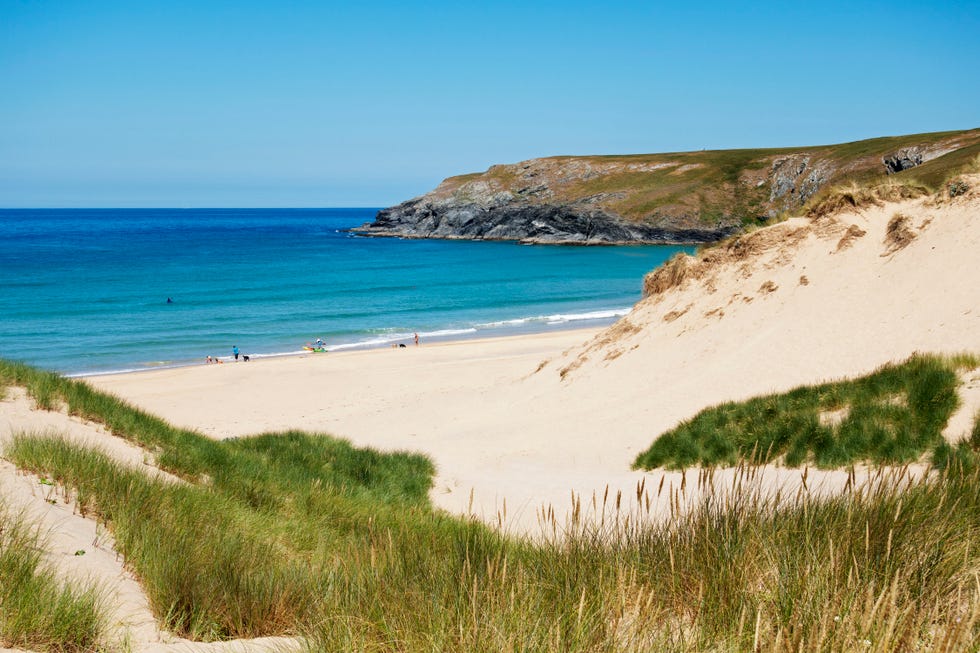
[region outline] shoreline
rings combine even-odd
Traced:
[[[505,338],[517,338],[570,331],[597,331],[610,326],[629,312],[630,308],[598,310],[580,314],[543,316],[538,317],[499,321],[467,328],[447,329],[419,333],[421,342],[428,345],[472,342]],[[209,364],[203,361],[207,355],[191,359],[117,369],[73,372],[57,372],[68,378],[83,379],[130,374],[141,374],[156,371],[197,367]],[[400,345],[413,347],[414,333],[403,332],[366,340],[349,342],[341,341],[333,345],[327,345],[327,351],[318,353],[335,354],[390,349]],[[309,355],[314,352],[299,349],[289,351],[256,353],[241,351],[253,362]],[[223,363],[235,362],[233,355],[211,356]]]
[[[10,256],[32,261],[36,265],[14,270],[3,302],[9,319],[0,333],[3,358],[74,377],[201,364],[208,355],[225,358],[235,343],[245,355],[299,354],[304,344],[320,337],[333,349],[367,348],[408,341],[416,331],[425,339],[460,338],[609,324],[641,298],[642,277],[678,251],[691,251],[682,247],[580,248],[561,250],[494,242],[403,241],[355,237],[341,230],[370,219],[360,211],[323,208],[307,216],[283,215],[271,210],[207,212],[161,210],[123,215],[108,210],[86,218],[68,210],[36,218],[18,214],[0,226],[0,232],[12,236]],[[125,261],[99,254],[106,248],[130,255]]]
[[[485,335],[470,337],[457,337],[431,338],[424,340],[417,346],[408,341],[399,346],[377,344],[369,346],[351,347],[337,350],[329,349],[325,352],[301,351],[250,355],[250,361],[236,360],[231,355],[220,357],[223,362],[216,364],[197,362],[163,367],[79,374],[64,376],[84,380],[101,380],[110,379],[122,381],[131,377],[141,377],[158,373],[179,372],[226,365],[250,364],[254,363],[267,365],[300,359],[310,359],[321,360],[386,354],[397,350],[441,350],[469,346],[488,347],[501,350],[510,348],[519,349],[519,343],[542,342],[541,352],[546,353],[551,350],[546,344],[557,338],[563,342],[567,340],[572,346],[583,343],[595,336],[614,322],[605,325],[588,327],[558,327],[548,330],[525,331],[519,334]]]

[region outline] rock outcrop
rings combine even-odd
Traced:
[[[720,240],[743,230],[747,226],[797,211],[830,186],[854,179],[901,173],[967,147],[976,148],[980,142],[980,130],[884,138],[840,145],[776,150],[742,150],[615,156],[550,157],[490,167],[486,172],[447,178],[434,191],[378,212],[375,220],[353,231],[361,235],[415,238],[509,240],[532,243],[563,244],[614,244],[637,243],[694,244]]]
[[[773,218],[778,210],[791,210],[802,206],[824,186],[833,173],[832,167],[821,161],[815,165],[811,162],[812,156],[798,154],[779,158],[773,161],[769,178],[771,213]]]
[[[923,153],[919,147],[909,147],[901,150],[889,156],[883,157],[882,161],[886,169],[886,174],[892,174],[915,167],[923,163]]]
[[[379,212],[374,222],[357,230],[362,235],[455,239],[510,240],[528,243],[557,244],[698,243],[711,242],[735,233],[739,227],[733,225],[705,228],[664,227],[648,224],[630,222],[587,204],[534,204],[519,202],[505,202],[490,205],[475,203],[435,203],[419,198]]]

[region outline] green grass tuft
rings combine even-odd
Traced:
[[[788,466],[811,464],[826,468],[842,467],[859,462],[898,464],[914,461],[940,443],[942,429],[958,403],[956,369],[975,362],[975,358],[965,355],[952,359],[918,355],[899,365],[886,365],[874,373],[858,379],[797,388],[787,393],[728,403],[702,411],[693,418],[660,436],[634,463],[634,467],[649,469],[660,467],[679,469],[696,465],[734,465],[743,460],[759,463],[769,463],[780,459]]]

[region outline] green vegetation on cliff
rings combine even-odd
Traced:
[[[690,228],[723,224],[742,225],[794,211],[829,188],[844,183],[869,184],[894,174],[907,183],[934,190],[980,155],[980,129],[867,139],[844,144],[770,149],[723,150],[677,153],[591,156],[556,156],[491,167],[487,172],[450,177],[425,197],[435,206],[444,203],[485,203],[506,201],[515,203],[572,205],[585,203],[631,222]]]

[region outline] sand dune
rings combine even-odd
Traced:
[[[662,432],[706,406],[829,379],[858,375],[916,352],[980,352],[980,288],[976,264],[980,238],[980,175],[967,179],[974,191],[952,200],[914,199],[816,219],[794,218],[703,254],[701,260],[652,285],[655,292],[618,323],[602,331],[565,331],[522,337],[299,357],[91,378],[89,382],[175,423],[219,439],[293,428],[330,433],[364,446],[425,452],[439,469],[431,495],[436,505],[457,513],[471,512],[512,529],[536,531],[540,509],[550,505],[561,519],[574,496],[602,496],[606,488],[630,498],[639,482],[648,488],[680,486],[680,473],[630,471],[632,458]],[[19,429],[55,428],[97,442],[134,466],[142,464],[142,453],[89,425],[56,414],[31,411],[22,396],[0,402],[0,441]],[[133,642],[140,651],[168,645],[168,640],[147,623],[139,594],[117,562],[100,572],[133,595],[119,604],[137,608],[119,618],[140,634]],[[951,422],[946,436],[954,439],[967,430],[980,402],[980,379],[975,372],[964,379],[964,407]],[[30,481],[4,462],[0,468],[0,491],[47,511]],[[46,523],[70,537],[96,537],[79,516],[47,513]],[[801,470],[770,468],[765,473],[773,485],[798,484]],[[811,473],[811,481],[831,490],[846,478],[842,472]],[[718,472],[722,482],[734,472]],[[654,507],[666,505],[666,492]]]

